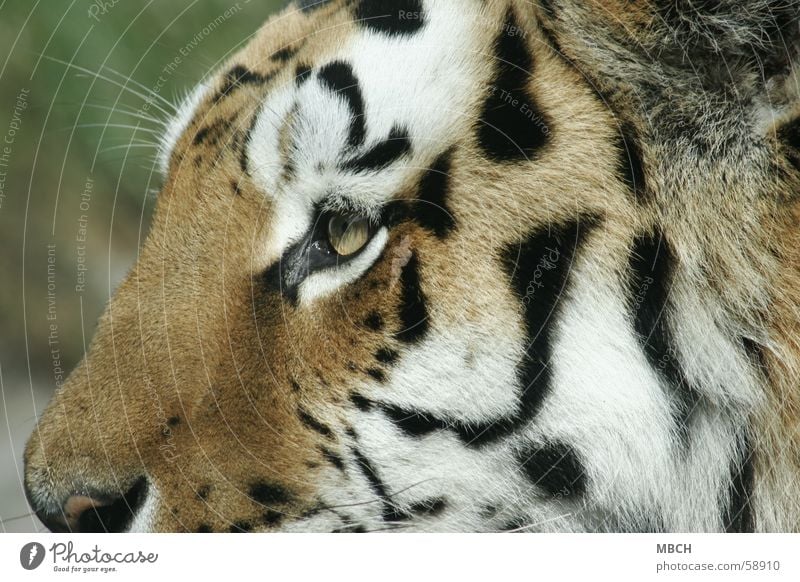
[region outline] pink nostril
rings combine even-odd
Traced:
[[[148,491],[146,478],[140,478],[123,494],[102,494],[98,495],[76,494],[70,495],[61,507],[34,507],[39,518],[52,532],[79,532],[96,533],[125,531],[129,526],[133,518],[143,503]]]
[[[102,502],[87,496],[81,495],[74,495],[68,498],[63,508],[64,512],[63,516],[70,530],[76,531],[78,522],[81,516],[88,510],[106,506],[111,502]]]
[[[113,501],[101,501],[85,495],[73,495],[67,499],[60,511],[52,513],[45,513],[39,512],[39,517],[52,532],[78,532],[82,531],[81,524],[81,518],[85,519],[86,512],[95,512],[100,508],[110,505]]]

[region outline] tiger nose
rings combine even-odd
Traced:
[[[61,507],[33,507],[37,516],[51,532],[60,533],[66,532],[79,533],[115,533],[125,531],[141,507],[147,494],[147,480],[141,477],[125,493],[102,493],[94,492],[90,494],[78,493],[69,496]]]

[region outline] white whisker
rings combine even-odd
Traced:
[[[117,124],[95,123],[89,123],[87,124],[77,124],[71,127],[62,128],[64,130],[68,130],[73,128],[94,128],[98,127],[107,128],[117,128],[133,130],[133,133],[142,132],[158,135],[162,135],[164,133],[158,130],[125,124]]]
[[[106,106],[97,104],[85,104],[85,107],[110,111],[133,117],[156,124],[160,127],[167,125],[165,121],[156,117],[147,115],[139,111],[126,109],[122,107],[122,104],[119,104],[115,107]]]
[[[376,497],[373,499],[361,502],[356,502],[348,504],[342,504],[331,506],[324,506],[319,509],[332,510],[340,508],[360,506],[384,501],[386,500]],[[394,493],[386,495],[390,500],[394,497],[408,491],[413,488],[432,480],[433,479],[426,479],[408,486],[399,490]]]
[[[177,111],[176,105],[161,95],[129,76],[127,76],[106,65],[102,69],[107,70],[128,82],[133,84],[155,98],[159,99],[164,104],[170,107],[173,111]]]
[[[547,523],[566,518],[573,515],[572,511],[549,519],[534,523],[523,526],[513,529],[509,530],[505,530],[505,533],[510,533],[519,532],[535,528]]]
[[[101,153],[104,153],[116,150],[127,148],[143,148],[158,149],[158,146],[156,144],[148,143],[133,143],[124,145],[114,146],[101,150]]]
[[[152,95],[169,105],[172,111],[166,109],[153,100],[153,98],[146,93],[138,91],[127,85],[94,71],[54,57],[44,56],[48,60],[58,63],[75,70],[79,71],[84,75],[103,80],[142,99],[143,101],[151,104],[166,116],[171,116],[175,111],[174,106],[168,101],[161,96],[151,91]]]

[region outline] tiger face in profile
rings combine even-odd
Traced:
[[[107,307],[88,353],[41,418],[26,450],[26,485],[31,505],[50,529],[80,531],[797,531],[800,527],[800,205],[800,79],[796,76],[799,3],[743,0],[710,3],[604,0],[305,0],[274,16],[239,54],[195,90],[165,132],[162,156],[165,177],[151,229],[137,262]]]

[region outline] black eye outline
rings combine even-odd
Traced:
[[[360,257],[373,240],[376,233],[382,228],[384,224],[369,219],[366,215],[356,212],[340,211],[317,209],[312,226],[304,237],[289,247],[280,259],[262,274],[262,281],[267,288],[278,291],[288,298],[293,304],[297,304],[299,288],[303,281],[312,274],[322,270],[344,265]],[[330,221],[335,215],[351,216],[357,219],[368,219],[369,229],[366,242],[359,250],[349,255],[339,255],[330,243],[328,231]]]
[[[308,238],[307,253],[308,269],[309,273],[319,269],[346,264],[359,256],[369,245],[379,228],[367,215],[351,212],[342,212],[325,210],[318,213],[313,227]],[[338,252],[331,241],[330,226],[332,221],[338,218],[354,223],[358,221],[364,221],[368,229],[365,241],[361,247],[352,253],[345,255]]]
[[[371,240],[375,233],[375,228],[369,217],[363,214],[345,213],[339,213],[333,212],[327,220],[328,245],[342,258],[355,256],[364,250]],[[347,253],[345,247],[355,244],[359,244]]]

